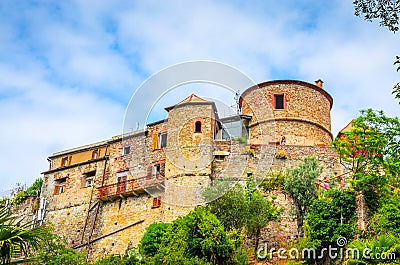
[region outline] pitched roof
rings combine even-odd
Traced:
[[[352,124],[354,120],[351,120],[345,127],[340,130],[337,136],[338,137],[340,137],[343,133],[351,131],[353,129]]]
[[[191,95],[182,100],[176,104],[172,106],[171,106],[164,108],[168,111],[179,105],[181,105],[193,103],[212,103],[214,102],[203,99],[198,96],[194,94],[191,94]]]

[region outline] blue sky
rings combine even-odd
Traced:
[[[125,109],[134,91],[150,76],[168,66],[186,61],[199,60],[209,60],[221,62],[237,68],[257,82],[279,79],[294,79],[312,82],[320,77],[324,82],[324,88],[334,97],[334,106],[332,110],[332,129],[334,134],[363,109],[370,107],[383,110],[390,116],[399,115],[399,105],[391,94],[391,89],[400,79],[393,64],[396,55],[400,54],[399,34],[394,34],[374,23],[368,23],[354,16],[351,1],[336,0],[226,1],[96,1],[92,0],[70,1],[15,1],[2,0],[0,4],[0,120],[2,125],[0,131],[0,191],[8,190],[17,182],[31,184],[48,166],[46,159],[53,152],[105,139],[122,132],[122,125]]]

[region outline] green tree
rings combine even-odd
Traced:
[[[307,223],[309,227],[309,234],[311,241],[316,243],[316,245],[319,249],[326,248],[330,245],[335,246],[338,238],[343,237],[350,240],[356,234],[356,210],[355,195],[354,191],[344,190],[346,191],[334,190],[330,190],[325,193],[323,198],[314,200],[311,205],[308,213],[306,217]],[[322,262],[328,258],[326,254],[323,258]]]
[[[255,252],[257,251],[261,234],[261,230],[267,226],[270,221],[277,219],[281,211],[281,210],[265,197],[257,190],[257,186],[252,175],[248,177],[246,185],[246,189],[239,183],[229,190],[221,197],[213,201],[209,202],[208,206],[211,212],[215,214],[227,230],[240,232],[244,228],[248,236],[254,239]],[[226,189],[225,185],[230,185],[223,181],[210,189],[204,193],[207,194]]]
[[[29,261],[30,259],[26,258],[30,251],[37,251],[46,243],[45,241],[50,232],[46,227],[41,227],[31,228],[33,223],[31,222],[23,222],[23,220],[18,220],[10,215],[8,208],[2,208],[0,211],[0,251],[1,255],[0,264],[12,264],[18,262],[20,263]]]
[[[216,182],[216,184],[212,187],[205,191],[206,198],[214,198],[215,196],[209,194],[212,193],[219,192],[222,190],[227,190],[223,196],[218,198],[214,200],[206,200],[210,201],[208,205],[211,212],[217,216],[217,217],[228,231],[236,229],[237,230],[241,230],[245,225],[248,216],[247,212],[248,208],[246,204],[245,192],[244,187],[240,184],[235,185],[229,189],[229,183],[225,181]]]
[[[386,198],[383,204],[378,210],[374,218],[375,223],[371,225],[375,232],[376,233],[387,233],[400,234],[400,194],[398,190],[387,199]]]
[[[86,261],[86,253],[82,252],[78,252],[75,250],[67,247],[67,241],[56,234],[50,233],[45,237],[46,244],[34,253],[31,254],[31,258],[33,261],[30,265],[39,265],[43,264],[50,265],[57,265],[61,264],[66,265],[84,265],[88,264]]]
[[[347,265],[358,265],[377,264],[399,264],[400,260],[400,239],[398,236],[391,234],[382,234],[373,238],[361,239],[357,239],[353,241],[349,244],[349,248],[358,249],[358,251],[351,252],[349,259],[344,263]],[[367,252],[364,250],[368,250]]]
[[[354,0],[353,3],[355,10],[355,16],[363,16],[365,20],[370,21],[374,19],[378,19],[380,21],[380,25],[386,27],[391,31],[395,33],[399,30],[400,1],[400,0]],[[400,99],[400,83],[397,83],[394,87],[392,92],[395,96],[395,98]],[[398,65],[397,71],[400,71],[400,56],[396,56],[396,60],[394,64]]]
[[[36,197],[40,195],[41,188],[43,183],[43,179],[41,178],[37,178],[34,183],[26,189],[22,186],[18,184],[17,185],[16,192],[13,196],[11,200],[12,204],[18,205],[25,201],[28,197]]]
[[[390,31],[397,32],[399,29],[398,24],[399,26],[400,4],[400,0],[354,0],[353,4],[355,8],[355,16],[363,16],[365,20],[370,21],[374,19],[378,19],[380,21],[380,25],[388,28]]]
[[[380,200],[386,196],[388,184],[399,188],[400,161],[400,122],[398,118],[392,118],[388,117],[381,111],[374,111],[369,109],[361,111],[361,116],[352,121],[351,126],[351,130],[343,133],[343,137],[336,138],[333,142],[333,148],[337,150],[341,162],[344,166],[352,171],[350,182],[355,190],[361,192],[365,197],[370,211],[373,213],[378,209]]]
[[[280,189],[284,187],[285,175],[283,172],[279,171],[269,171],[266,175],[266,176],[263,180],[259,186],[260,189],[265,192],[270,192],[276,189]]]
[[[109,255],[99,259],[95,262],[89,264],[98,265],[132,265],[149,264],[147,265],[154,264],[149,261],[140,260],[133,256],[129,257],[129,255],[125,255],[121,257],[113,255]],[[64,264],[62,263],[56,263],[59,264]]]
[[[207,207],[197,207],[191,212],[185,216],[180,217],[168,226],[162,237],[161,242],[158,246],[157,251],[151,251],[150,254],[155,254],[152,256],[146,256],[144,261],[150,264],[239,264],[243,264],[243,253],[240,247],[241,243],[240,238],[233,234],[226,234],[223,226],[214,214],[211,213]],[[154,242],[154,240],[147,240],[150,242]]]
[[[393,94],[396,96],[394,97],[400,100],[400,83],[397,83],[394,87],[392,93]],[[395,60],[394,65],[397,65],[397,72],[399,72],[400,70],[400,56],[396,56],[396,62]],[[399,102],[400,104],[400,101]]]
[[[168,224],[166,223],[154,223],[147,227],[145,233],[140,242],[139,247],[140,253],[146,256],[154,256],[157,252],[161,243],[161,241],[165,233],[168,226]]]
[[[257,189],[253,177],[249,176],[247,183],[246,195],[247,217],[245,223],[246,231],[249,236],[254,238],[254,252],[257,253],[260,238],[262,229],[268,226],[270,221],[277,220],[282,210],[277,207],[269,200],[265,197]]]
[[[294,202],[294,208],[295,210],[299,236],[303,235],[303,228],[304,219],[308,212],[310,204],[317,198],[317,191],[314,183],[321,174],[322,172],[322,168],[315,157],[306,157],[297,167],[288,170],[287,176],[284,182],[284,190],[293,198]]]

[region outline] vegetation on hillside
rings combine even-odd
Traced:
[[[400,137],[400,123],[398,118],[390,118],[380,111],[366,110],[351,123],[351,129],[333,141],[333,148],[337,150],[340,161],[349,172],[346,178],[346,185],[335,186],[331,185],[324,189],[318,189],[322,167],[315,158],[306,158],[295,167],[282,172],[275,171],[267,172],[265,180],[258,186],[251,175],[245,185],[238,184],[231,188],[225,186],[232,182],[226,181],[215,182],[213,187],[205,191],[204,196],[218,199],[212,200],[205,206],[197,207],[187,215],[179,218],[171,223],[155,223],[148,227],[137,250],[131,250],[121,257],[108,256],[91,263],[87,263],[85,253],[79,253],[69,248],[63,239],[50,233],[50,229],[42,227],[31,229],[31,223],[25,224],[10,217],[7,209],[0,210],[0,246],[2,264],[9,264],[12,259],[30,253],[30,264],[77,264],[81,265],[94,264],[98,265],[107,264],[125,265],[138,264],[247,264],[249,257],[257,251],[262,230],[273,220],[279,221],[281,211],[270,198],[271,192],[282,191],[294,201],[294,217],[297,221],[299,238],[285,245],[289,248],[294,247],[300,250],[313,248],[320,256],[304,256],[291,260],[286,264],[398,264],[400,260]],[[331,247],[339,249],[353,248],[358,249],[361,254],[366,248],[375,261],[362,256],[332,256],[323,250]],[[367,202],[366,229],[359,230],[357,222],[357,196],[364,196]],[[19,198],[36,195],[42,183],[38,180],[32,187],[25,190]],[[245,237],[251,239],[254,250],[241,241]],[[217,196],[222,191],[227,191],[222,197]],[[386,259],[375,259],[382,254]]]
[[[15,264],[29,261],[32,259],[27,258],[29,253],[33,251],[37,251],[43,247],[46,243],[46,239],[50,233],[48,228],[44,227],[40,227],[32,228],[32,222],[24,222],[24,220],[19,220],[11,215],[8,208],[4,207],[0,209],[0,252],[1,256],[0,260],[0,264]]]
[[[11,198],[6,197],[0,198],[0,204],[1,204],[8,200],[12,203],[10,204],[17,206],[24,202],[27,198],[32,197],[38,197],[40,194],[41,188],[43,183],[43,179],[38,177],[32,185],[27,188],[23,185],[19,184],[17,184],[17,186],[14,190],[12,195]]]

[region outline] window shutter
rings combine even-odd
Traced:
[[[164,163],[162,164],[161,165],[161,170],[160,171],[162,175],[165,175],[165,163]]]
[[[152,176],[152,168],[154,167],[150,166],[148,167],[147,168],[147,175],[148,177]]]
[[[153,144],[152,146],[153,150],[158,149],[158,135],[159,134],[155,133],[153,135],[153,140],[152,144]]]
[[[59,190],[60,188],[57,184],[54,188],[54,194],[53,192],[54,195],[59,194]]]
[[[68,165],[71,165],[72,156],[69,156],[68,159]]]
[[[159,197],[155,198],[153,198],[153,206],[151,207],[156,208],[161,206],[161,198]]]

